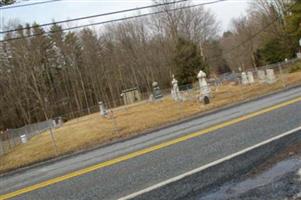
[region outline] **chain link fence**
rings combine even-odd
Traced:
[[[52,130],[56,128],[61,127],[63,124],[61,117],[54,120],[52,119],[46,121],[32,124],[19,128],[15,129],[9,129],[2,133],[0,139],[0,155],[2,155],[11,151],[16,147],[21,144],[25,144],[32,138],[43,133],[49,131],[53,136],[53,134]]]

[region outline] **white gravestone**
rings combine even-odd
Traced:
[[[25,134],[20,136],[21,140],[21,141],[23,144],[27,143],[27,136]]]
[[[178,85],[178,81],[176,80],[174,74],[173,76],[172,85],[173,87],[171,93],[174,100],[177,101],[182,100],[182,99],[179,89]]]
[[[103,117],[107,116],[108,113],[103,103],[104,102],[99,102],[100,113],[102,117],[103,115]]]
[[[176,100],[176,96],[174,91],[172,87],[171,92],[172,99]]]
[[[274,83],[275,81],[276,83],[275,73],[274,75],[274,70],[272,69],[267,69],[266,72],[267,76],[266,74],[266,82],[270,84]]]
[[[247,75],[245,72],[242,72],[241,75],[241,81],[243,85],[247,85],[249,83]]]
[[[251,84],[253,84],[255,82],[254,79],[253,72],[249,71],[247,74],[248,78],[248,82]]]
[[[258,70],[257,72],[257,76],[260,83],[261,83],[265,82],[266,78],[266,75],[264,70]]]
[[[153,94],[152,93],[149,97],[149,101],[148,99],[149,102],[153,102],[154,100]]]
[[[52,120],[52,123],[53,127],[57,127],[57,123],[56,120]]]
[[[206,96],[207,98],[209,97],[211,92],[207,82],[206,79],[206,75],[207,77],[206,73],[201,70],[198,74],[197,78],[199,79],[199,84],[201,93],[200,100],[203,100]]]

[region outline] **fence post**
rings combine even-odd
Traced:
[[[239,81],[239,91],[241,100],[244,100],[243,87],[242,80],[241,79],[237,80]]]
[[[118,132],[117,120],[114,114],[114,112],[111,108],[110,112],[113,126],[113,133],[114,131],[117,136]]]
[[[49,130],[51,137],[53,145],[54,145],[56,156],[58,156],[58,150],[56,142],[52,128],[49,129]]]
[[[8,152],[9,151],[12,149],[11,140],[10,134],[11,135],[9,132],[7,136],[9,136],[6,138],[8,138],[7,142],[8,140],[8,148],[9,146],[8,150],[9,148]]]
[[[1,151],[0,155],[6,154],[5,153],[3,142],[1,138],[0,140]]]
[[[286,87],[286,84],[284,80],[282,68],[280,63],[278,63],[279,71],[281,82],[284,88]]]

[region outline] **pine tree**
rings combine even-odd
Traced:
[[[178,80],[180,85],[189,84],[190,84],[197,80],[197,74],[199,70],[203,70],[207,72],[208,72],[208,68],[206,66],[202,61],[202,58],[198,46],[191,41],[187,40],[183,38],[179,37],[177,41],[176,48],[175,56],[174,59],[175,71],[175,75]]]
[[[15,0],[0,0],[0,7],[5,5],[9,5],[14,3],[17,1]]]
[[[259,50],[260,57],[262,57],[266,64],[269,64],[282,61],[286,58],[291,58],[295,57],[296,53],[299,49],[299,40],[301,37],[301,0],[297,0],[287,5],[292,7],[292,8],[285,18],[285,30],[282,35],[276,38],[273,38],[266,42],[263,48]]]
[[[301,1],[299,0],[297,0],[292,8],[290,15],[287,16],[287,24],[286,31],[293,43],[293,49],[296,51],[299,47],[299,40],[301,37]]]

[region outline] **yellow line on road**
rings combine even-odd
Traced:
[[[80,170],[72,172],[68,174],[55,178],[21,189],[10,193],[6,194],[0,196],[0,200],[9,199],[35,190],[40,189],[53,184],[64,181],[68,179],[76,177],[96,170],[116,164],[151,152],[185,141],[217,130],[228,126],[236,124],[240,122],[272,111],[301,101],[301,97],[299,97],[270,107],[263,109],[259,111],[242,116],[208,128],[202,130],[198,132],[189,134],[157,145],[133,152],[123,156],[118,157],[114,159],[97,164]]]

